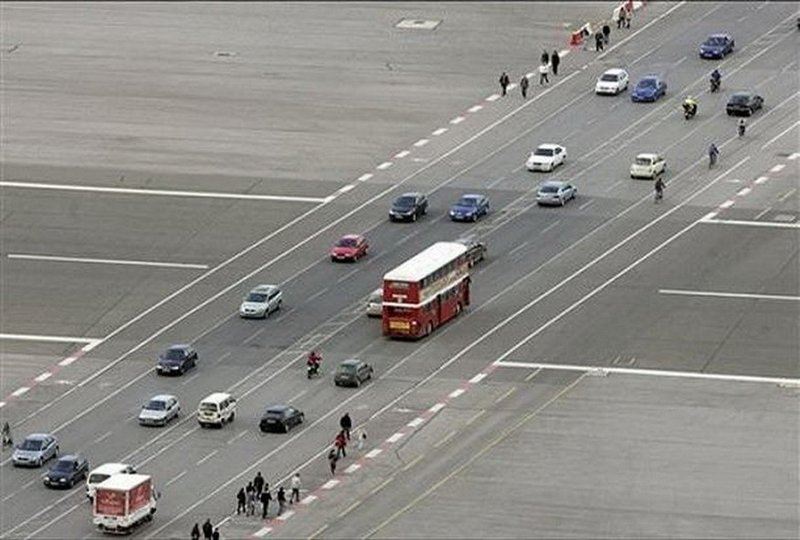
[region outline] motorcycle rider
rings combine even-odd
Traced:
[[[715,68],[710,77],[711,89],[712,92],[719,90],[721,83],[721,75],[718,69]]]
[[[689,118],[695,116],[697,109],[698,104],[695,99],[691,96],[687,96],[683,102],[682,106],[686,117]]]
[[[322,359],[321,355],[316,352],[315,350],[311,350],[308,355],[307,359],[308,373],[309,377],[317,374],[320,368],[321,363]]]
[[[746,130],[746,122],[744,118],[740,118],[738,122],[738,134],[740,137],[744,135]]]

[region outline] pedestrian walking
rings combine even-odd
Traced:
[[[595,35],[596,51],[598,52],[603,50],[603,36],[602,32],[598,31]]]
[[[611,32],[610,26],[606,23],[603,24],[602,31],[603,35],[606,46],[609,42],[610,36],[610,30]]]
[[[291,491],[290,500],[290,504],[296,502],[300,503],[300,497],[301,481],[299,473],[295,473],[291,479],[290,483]]]
[[[251,516],[255,515],[255,510],[256,500],[255,489],[247,494],[247,510],[246,515]]]
[[[367,437],[367,433],[365,429],[362,428],[358,430],[357,437],[357,447],[359,451],[363,450],[364,446],[365,446]]]
[[[540,57],[540,64],[544,64],[548,63],[549,59],[549,56],[546,49],[543,49],[542,53]]]
[[[626,29],[630,29],[632,15],[633,15],[632,7],[631,3],[626,1],[623,7],[622,12],[625,16],[624,20]]]
[[[262,519],[266,519],[268,516],[269,503],[273,499],[269,490],[269,485],[270,484],[266,483],[260,497],[260,501],[262,505]]]
[[[349,412],[347,412],[340,418],[340,427],[345,434],[347,441],[350,441],[350,431],[352,428],[352,421],[350,417]]]
[[[277,492],[277,500],[279,505],[278,512],[279,517],[283,512],[285,508],[286,500],[285,494],[285,490],[283,486],[280,486]]]
[[[244,488],[240,488],[239,492],[237,494],[237,508],[236,513],[237,515],[241,513],[246,511],[246,503],[247,497]]]
[[[265,481],[260,471],[256,475],[252,483],[255,490],[256,499],[259,500],[264,486]]]
[[[336,467],[338,459],[338,454],[336,448],[331,448],[328,454],[328,458],[331,474],[332,476],[335,475]]]
[[[202,527],[203,535],[204,539],[209,540],[211,540],[213,532],[213,526],[210,521],[210,519],[207,519],[204,523]]]
[[[553,51],[550,57],[550,64],[552,68],[552,72],[554,76],[558,74],[558,67],[560,63],[560,56],[557,50],[553,50]]]
[[[627,16],[626,10],[624,6],[618,6],[617,23],[617,28],[620,29],[625,27],[626,23],[626,14]]]
[[[218,528],[214,528],[214,530],[212,534],[211,540],[220,540],[220,534]]]
[[[501,86],[502,92],[502,96],[506,96],[507,92],[507,87],[508,87],[510,83],[510,79],[507,73],[504,71],[501,75],[499,79],[499,82]]]
[[[191,540],[199,540],[200,536],[200,528],[198,523],[196,522],[191,530]]]
[[[527,77],[523,76],[520,81],[519,85],[523,99],[527,99],[527,93],[529,86],[529,82]],[[360,441],[359,440],[359,450],[361,446]]]
[[[539,66],[539,84],[544,85],[545,83],[549,83],[548,75],[549,69],[549,64],[544,63]]]
[[[346,450],[347,441],[343,430],[337,434],[334,443],[337,453],[337,458],[342,457],[342,458],[346,457]]]

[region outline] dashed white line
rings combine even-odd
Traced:
[[[394,443],[401,439],[404,435],[404,433],[398,432],[392,435],[386,439],[386,442],[393,444]]]
[[[373,459],[383,452],[383,450],[379,448],[375,448],[367,453],[365,455],[366,458]]]
[[[200,465],[211,458],[215,455],[217,454],[218,450],[213,450],[212,452],[207,455],[196,462],[196,465]]]
[[[484,99],[488,102],[493,102],[500,98],[501,97],[500,94],[493,94]]]
[[[65,367],[69,365],[77,360],[77,357],[73,356],[70,356],[58,362],[58,366]]]
[[[416,428],[421,425],[425,422],[425,418],[418,417],[408,423],[407,426],[412,428]]]
[[[375,167],[379,170],[383,170],[387,169],[393,165],[393,163],[391,162],[384,162]]]
[[[119,265],[170,268],[205,269],[209,269],[208,265],[201,264],[177,263],[150,261],[126,260],[87,258],[56,256],[27,254],[8,254],[8,259],[45,261],[94,264],[100,264]]]
[[[188,472],[185,470],[180,473],[165,483],[165,487],[167,487],[179,480],[182,476],[183,476]]]
[[[473,377],[469,380],[469,383],[474,384],[478,383],[479,382],[484,379],[488,375],[485,373],[479,373]]]
[[[794,152],[796,153],[793,153],[786,158],[789,160],[796,160],[799,156],[800,158],[800,153]]]
[[[752,188],[748,187],[744,187],[746,188],[742,188],[738,193],[737,191],[737,196],[745,196],[751,192],[752,190]]]
[[[797,188],[793,188],[782,196],[779,199],[780,202],[783,202],[789,198],[797,192]]]
[[[421,139],[419,140],[412,145],[416,147],[421,147],[427,144],[428,144],[429,140],[427,139]]]
[[[726,200],[726,201],[720,204],[719,207],[719,208],[726,209],[732,207],[735,203],[735,201],[733,200]]]
[[[52,372],[45,372],[33,379],[38,383],[42,382],[44,381],[52,376]]]
[[[481,110],[484,107],[481,105],[477,105],[470,107],[467,112],[474,113]]]
[[[436,403],[436,404],[429,408],[429,411],[433,414],[435,414],[446,406],[446,404],[441,402]]]
[[[295,513],[293,510],[289,510],[283,514],[276,517],[277,520],[281,521],[285,521],[291,518]]]
[[[586,208],[595,202],[595,201],[596,200],[592,199],[583,204],[579,206],[579,210],[582,210]]]
[[[311,495],[308,495],[300,501],[300,504],[304,505],[308,505],[312,503],[318,499],[318,497],[314,495],[310,494]]]
[[[759,185],[764,183],[768,181],[769,178],[765,176],[761,176],[755,179],[755,184],[757,184]]]
[[[332,489],[333,488],[340,483],[340,481],[336,479],[332,479],[327,482],[321,486],[321,489],[328,490]]]
[[[439,136],[447,132],[448,130],[448,128],[439,128],[432,132],[432,135],[437,136]]]
[[[97,444],[101,442],[112,435],[114,433],[111,431],[107,431],[107,432],[100,436],[96,438],[93,442],[93,444]]]
[[[526,241],[520,244],[509,252],[508,255],[511,256],[515,254],[526,247],[528,243],[530,242]]]
[[[754,218],[756,220],[758,220],[772,210],[772,208],[771,206],[766,208],[757,214]]]
[[[449,395],[450,398],[454,398],[458,397],[464,393],[465,392],[463,389],[459,388],[451,392]]]
[[[230,445],[234,443],[237,440],[241,438],[248,433],[248,430],[242,430],[241,432],[233,437],[227,441],[227,444]]]
[[[770,171],[771,172],[775,173],[779,172],[785,168],[785,164],[777,164],[771,168]]]
[[[272,531],[272,528],[268,527],[265,526],[260,529],[253,534],[258,537],[262,537],[268,534]]]
[[[15,397],[18,397],[23,395],[29,391],[31,387],[21,387],[14,391],[11,395]]]
[[[362,182],[364,182],[372,178],[374,174],[370,173],[365,173],[358,178],[357,181]]]
[[[337,191],[337,193],[341,194],[346,193],[355,188],[355,184],[349,184],[344,186]]]
[[[357,463],[353,463],[343,471],[347,474],[351,474],[355,472],[362,467],[361,466],[361,465]]]
[[[450,124],[456,125],[464,121],[465,119],[466,118],[462,116],[458,116],[450,120]]]

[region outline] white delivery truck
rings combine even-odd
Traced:
[[[96,486],[93,504],[93,522],[101,532],[113,534],[130,534],[137,526],[151,520],[156,510],[158,495],[153,485],[151,476],[143,474],[116,474]]]

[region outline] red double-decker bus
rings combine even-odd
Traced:
[[[466,246],[460,243],[439,241],[388,273],[384,275],[382,318],[383,334],[390,337],[401,338],[418,338],[426,336],[443,323],[459,314],[470,302],[470,290],[469,259]]]

